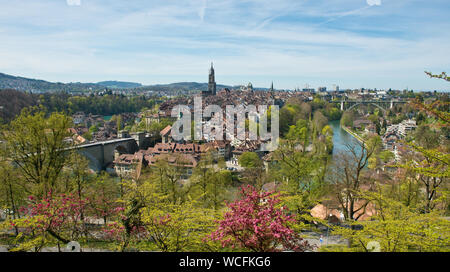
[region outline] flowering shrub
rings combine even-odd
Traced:
[[[8,221],[11,228],[18,227],[21,232],[17,240],[21,242],[17,250],[27,250],[33,247],[42,247],[53,238],[64,243],[77,239],[82,232],[82,224],[81,215],[83,210],[86,205],[86,200],[80,199],[71,195],[62,194],[57,196],[52,196],[50,192],[47,196],[42,199],[36,199],[30,195],[29,199],[30,203],[27,207],[20,208],[20,212],[24,215],[22,218]]]
[[[224,214],[224,219],[218,222],[218,227],[210,236],[211,240],[220,241],[223,247],[229,246],[243,248],[258,252],[268,252],[285,250],[302,251],[313,249],[310,245],[296,234],[288,225],[295,222],[294,218],[288,214],[288,210],[284,207],[275,207],[280,201],[280,195],[273,192],[259,192],[253,186],[241,187],[242,198],[232,203],[227,204],[229,211]]]

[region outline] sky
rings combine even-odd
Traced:
[[[442,80],[428,78],[423,71],[450,72],[450,0],[222,0],[128,0],[0,0],[0,72],[20,76],[42,79],[54,82],[95,82],[107,80],[116,80],[138,82],[146,85],[187,81],[207,82],[209,67],[213,61],[218,84],[243,85],[251,81],[254,87],[269,87],[273,80],[275,89],[288,89],[325,86],[330,89],[334,83],[342,88],[359,88],[431,90],[450,90],[450,84]]]

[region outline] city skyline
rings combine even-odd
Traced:
[[[423,71],[441,72],[450,70],[445,58],[450,38],[443,30],[449,27],[446,17],[450,8],[448,1],[438,0],[424,2],[414,1],[364,0],[328,1],[220,1],[135,1],[125,3],[116,1],[74,0],[0,1],[0,65],[0,72],[13,75],[57,82],[97,82],[105,80],[133,81],[147,85],[189,81],[207,82],[206,74],[210,63],[214,62],[217,83],[234,86],[252,82],[254,86],[268,88],[273,80],[276,89],[289,89],[302,88],[307,84],[313,87],[339,85],[342,89],[371,88],[384,89],[449,90],[446,82],[428,78]]]

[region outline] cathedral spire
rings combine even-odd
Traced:
[[[213,66],[213,62],[211,62],[211,67],[209,73],[208,89],[207,93],[209,94],[207,95],[216,95],[216,88],[215,75]]]

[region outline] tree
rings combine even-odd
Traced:
[[[386,186],[386,191],[385,195],[389,198],[399,202],[411,209],[418,210],[423,200],[422,195],[423,195],[420,181],[414,171],[399,168],[391,182]]]
[[[352,112],[350,111],[345,111],[342,116],[341,120],[341,124],[344,126],[348,127],[352,127],[353,125],[354,117]]]
[[[279,190],[283,192],[286,205],[288,205],[291,211],[297,215],[297,219],[304,221],[304,216],[309,214],[311,208],[315,206],[326,193],[325,176],[327,172],[330,157],[327,148],[327,140],[332,138],[332,129],[326,126],[322,130],[323,134],[316,138],[313,142],[312,149],[306,152],[302,140],[282,140],[277,150],[273,154],[272,159],[277,162],[276,167],[273,167],[271,174],[275,179]]]
[[[243,176],[242,180],[247,184],[249,184],[259,189],[266,183],[268,177],[264,167],[263,161],[259,157],[255,152],[244,152],[239,158],[239,164],[246,168],[243,172]]]
[[[310,104],[304,102],[300,104],[300,114],[299,118],[302,119],[308,119],[310,116],[312,112],[312,109]]]
[[[243,154],[239,156],[239,164],[243,167],[251,168],[258,167],[262,167],[263,164],[261,159],[259,157],[255,152],[244,152]]]
[[[56,195],[49,192],[47,196],[40,199],[29,196],[30,203],[27,208],[22,208],[21,212],[26,215],[22,218],[6,221],[0,229],[8,226],[13,227],[17,227],[22,230],[16,238],[18,245],[11,251],[26,251],[34,248],[38,252],[45,246],[54,242],[66,244],[73,240],[77,240],[83,231],[83,221],[81,218],[81,212],[86,204],[86,200],[81,200],[71,194],[67,195],[66,194]]]
[[[71,166],[69,171],[70,171],[72,175],[70,180],[71,180],[73,185],[73,189],[71,188],[80,199],[83,198],[89,182],[90,180],[89,167],[89,163],[87,159],[79,154],[75,152],[71,153],[71,157],[69,159]]]
[[[329,125],[325,125],[327,126],[324,126],[321,132],[321,133],[325,138],[325,144],[326,150],[324,150],[328,153],[331,153],[333,149],[333,137],[334,133],[332,129]]]
[[[133,181],[129,182],[122,182],[123,189],[122,190],[121,197],[118,199],[119,207],[114,209],[114,214],[115,220],[107,225],[106,232],[110,234],[110,238],[115,242],[119,242],[119,250],[123,252],[127,250],[134,241],[139,238],[139,234],[142,232],[143,224],[141,218],[141,211],[147,204],[146,199],[147,195],[142,191],[137,183]]]
[[[159,193],[160,192],[168,196],[168,200],[170,200],[172,204],[180,203],[184,202],[184,201],[192,188],[189,184],[182,185],[181,182],[186,170],[183,166],[184,160],[181,155],[175,155],[174,165],[169,165],[169,156],[160,157],[157,161],[152,169],[151,178],[152,179],[158,182]]]
[[[346,220],[357,221],[363,214],[369,202],[361,197],[361,192],[362,186],[368,182],[362,178],[362,174],[363,170],[366,166],[369,160],[379,147],[379,136],[367,144],[363,142],[357,147],[347,145],[348,153],[342,153],[337,155],[336,163],[338,162],[331,175],[331,181],[335,187],[335,194],[339,202]]]
[[[96,178],[90,185],[86,193],[89,200],[88,205],[89,213],[103,219],[106,226],[109,218],[116,214],[116,208],[118,208],[120,203],[118,202],[120,195],[120,191],[119,184],[111,178],[105,172]]]
[[[324,113],[327,118],[331,121],[336,120],[340,120],[342,113],[339,109],[335,107],[330,103],[328,104],[327,105]]]
[[[215,170],[213,164],[213,159],[211,154],[207,154],[207,155],[202,157],[197,166],[194,170],[193,174],[191,178],[195,184],[195,187],[200,189],[200,197],[204,207],[206,208],[208,205],[208,186],[214,174]]]
[[[289,226],[295,221],[288,213],[290,212],[284,207],[276,207],[280,200],[279,196],[271,192],[261,193],[251,186],[241,188],[241,199],[227,205],[229,209],[224,215],[224,218],[218,222],[218,227],[210,236],[212,240],[221,241],[223,247],[227,246],[236,247],[249,250],[256,252],[269,252],[285,250],[304,251],[313,249],[310,245],[296,234]]]
[[[24,200],[26,194],[20,181],[22,181],[9,162],[0,161],[0,208],[6,212],[8,217],[15,219],[20,218],[19,208],[25,203]],[[17,236],[19,232],[18,227],[15,227],[15,232]]]
[[[222,205],[227,186],[231,183],[231,172],[224,170],[220,170],[225,167],[225,163],[223,159],[214,164],[211,155],[207,155],[203,157],[195,169],[193,175],[191,176],[192,186],[191,194],[198,202],[202,203],[202,208],[212,208],[217,211]]]
[[[157,250],[166,252],[193,251],[203,251],[211,245],[203,240],[213,230],[215,214],[212,210],[199,207],[194,200],[188,198],[182,202],[172,203],[170,195],[159,192],[158,183],[151,179],[138,183],[125,183],[125,194],[121,199],[122,207],[116,209],[115,221],[109,223],[105,231],[109,239],[119,245],[119,250],[125,251],[132,247],[138,250]]]
[[[418,145],[428,149],[435,148],[439,145],[439,135],[436,131],[432,131],[428,125],[422,124],[423,125],[419,125],[414,133],[414,137]]]
[[[165,252],[196,251],[203,251],[207,246],[204,239],[214,228],[214,212],[207,209],[197,207],[194,201],[187,201],[182,204],[172,205],[166,205],[163,201],[159,201],[153,205],[149,205],[142,210],[142,218],[144,233],[144,241],[149,241],[154,242],[149,245],[144,246],[143,249],[158,250]]]
[[[280,132],[281,136],[285,135],[289,131],[289,127],[294,124],[295,124],[294,118],[296,113],[296,110],[290,105],[286,105],[280,109]]]
[[[209,198],[214,211],[218,211],[224,204],[225,198],[225,194],[227,187],[231,184],[232,180],[232,176],[230,171],[225,170],[221,170],[223,171],[216,172],[212,179],[208,188],[209,190]]]
[[[450,157],[446,148],[440,144],[440,139],[426,127],[422,125],[417,128],[422,130],[425,136],[416,134],[417,143],[412,142],[406,143],[415,154],[415,155],[403,164],[397,166],[415,172],[420,182],[425,186],[425,196],[424,211],[428,213],[435,209],[437,203],[440,199],[440,196],[444,197],[447,206],[448,208],[448,179],[450,176],[450,168],[449,170]],[[428,113],[436,118],[440,122],[443,127],[449,127],[450,121],[448,110],[448,102],[438,100],[428,105],[419,101],[414,101],[413,105],[417,108]],[[443,105],[446,111],[440,110]]]
[[[378,120],[378,116],[374,114],[372,114],[368,117],[368,121],[369,120],[373,123],[377,122]]]
[[[68,128],[72,126],[70,118],[60,113],[52,113],[47,119],[43,110],[39,111],[36,107],[32,109],[24,109],[21,114],[1,131],[0,138],[8,143],[5,156],[9,158],[17,167],[21,174],[29,184],[33,186],[34,195],[44,197],[50,192],[54,192],[58,178],[63,168],[68,165],[69,152],[67,150],[70,145],[65,139],[71,136]]]
[[[311,136],[310,125],[308,121],[301,119],[299,119],[296,124],[290,127],[289,131],[286,136],[286,139],[296,142],[302,146],[302,152],[306,152],[306,148],[309,146]]]
[[[358,251],[369,251],[368,244],[373,241],[380,243],[380,250],[384,252],[427,251],[448,251],[450,244],[450,222],[442,217],[438,214],[432,213],[425,215],[418,213],[399,202],[386,197],[380,192],[366,192],[364,197],[372,202],[376,208],[376,214],[372,217],[370,221],[358,222],[357,224],[363,227],[359,229],[335,227],[333,233],[356,242],[355,244]]]
[[[317,131],[321,131],[328,123],[328,120],[318,109],[315,113],[314,111],[313,123],[314,121],[315,128]]]

